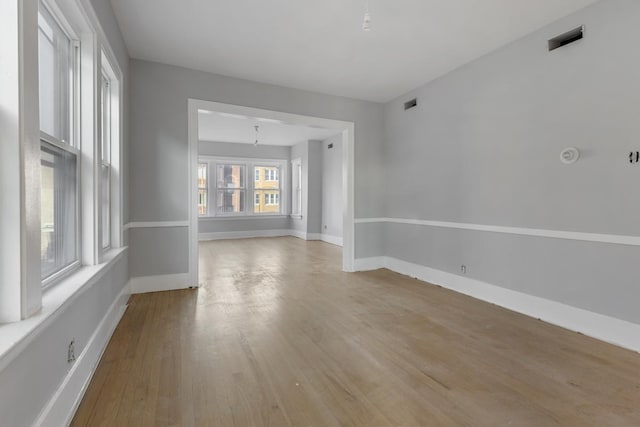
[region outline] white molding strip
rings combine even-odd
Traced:
[[[130,294],[130,288],[127,283],[123,288],[110,307],[91,337],[80,355],[58,389],[43,410],[34,425],[39,426],[69,425],[85,393],[111,337],[126,310],[128,298]]]
[[[550,300],[522,293],[480,281],[420,265],[407,262],[391,257],[376,257],[356,260],[356,267],[361,271],[385,268],[430,283],[442,286],[449,289],[544,321],[609,343],[635,351],[640,353],[640,325],[608,316],[603,315]]]
[[[187,273],[183,273],[179,274],[171,274],[151,276],[134,277],[130,278],[131,293],[134,294],[165,291],[182,289],[186,289],[197,284],[190,284],[190,275]]]
[[[469,230],[530,236],[583,241],[634,246],[640,246],[640,236],[635,236],[581,232],[515,227],[451,222],[384,217],[382,218],[363,218],[354,220],[356,224],[382,223],[389,223],[404,224]]]
[[[321,234],[320,239],[321,240],[327,243],[342,247],[343,245],[343,241],[342,237],[334,236],[325,234]]]
[[[151,221],[149,222],[130,222],[124,225],[123,229],[126,230],[137,228],[160,228],[183,227],[189,227],[189,221]]]
[[[291,236],[291,231],[287,229],[275,230],[262,230],[244,231],[224,232],[220,232],[198,233],[199,241],[207,241],[218,240],[251,238],[274,237]]]

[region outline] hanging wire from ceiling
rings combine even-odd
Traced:
[[[362,26],[362,30],[366,32],[371,31],[372,27],[372,23],[371,16],[369,10],[369,0],[365,0],[365,12],[363,21]]]
[[[255,139],[254,146],[257,146],[259,141],[258,142],[258,137],[259,127],[260,126],[256,125],[254,127],[256,135]]]

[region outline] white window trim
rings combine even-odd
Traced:
[[[297,190],[294,187],[295,180],[294,179],[294,174],[297,168],[302,168],[302,158],[298,157],[291,161],[291,198],[290,217],[297,219],[302,219],[303,193],[304,191],[302,183],[302,171],[300,171],[300,175],[298,178],[298,184],[300,187],[300,209],[297,211],[294,207],[295,200],[294,193]]]
[[[207,187],[208,203],[209,208],[207,214],[198,216],[199,219],[228,219],[251,218],[269,218],[286,216],[288,211],[287,204],[288,182],[286,178],[288,175],[288,161],[283,159],[242,158],[234,157],[224,157],[201,155],[198,158],[198,163],[208,163]],[[217,167],[219,164],[237,164],[245,166],[245,192],[245,212],[237,213],[216,213],[216,206],[217,189],[211,185],[215,182]],[[255,171],[254,167],[275,167],[279,168],[280,183],[280,212],[268,213],[257,213],[254,211],[255,207],[255,200],[253,195],[254,189]]]
[[[99,262],[104,262],[109,251],[122,246],[122,226],[121,222],[122,214],[122,187],[121,176],[123,133],[123,113],[124,115],[122,73],[117,67],[115,59],[104,46],[99,51],[100,65],[97,80],[100,84],[98,87],[102,88],[102,82],[103,76],[109,79],[110,104],[110,127],[109,134],[110,142],[109,167],[109,183],[110,197],[109,212],[110,217],[109,234],[109,245],[105,246],[102,241],[102,181],[101,177],[102,155],[102,140],[98,146],[95,153],[98,165],[95,171],[95,175],[98,182],[98,188],[96,196],[99,208],[97,212],[98,220],[97,225],[98,231],[97,235],[98,239]],[[99,90],[99,98],[97,102],[99,117],[102,117],[102,90]],[[98,133],[102,139],[103,132]],[[97,124],[101,126],[102,119]]]
[[[82,225],[81,206],[82,202],[81,183],[81,166],[82,158],[80,146],[80,136],[81,118],[80,114],[81,80],[81,73],[80,62],[82,41],[77,30],[65,12],[52,0],[39,0],[38,4],[42,4],[61,29],[69,39],[70,43],[73,67],[72,94],[69,99],[69,141],[65,142],[41,130],[40,135],[41,147],[43,142],[74,155],[76,159],[76,259],[70,264],[41,280],[41,285],[44,292],[75,272],[82,267]]]

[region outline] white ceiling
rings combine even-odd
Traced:
[[[365,0],[111,0],[128,48],[132,57],[216,73],[261,82],[372,101],[385,102],[403,94],[468,62],[592,3],[597,0],[369,0],[373,26],[371,33],[361,30]]]
[[[268,120],[222,113],[203,111],[199,111],[198,129],[199,135],[199,140],[204,141],[224,142],[253,144],[256,138],[255,125],[259,125],[258,140],[261,145],[291,146],[306,140],[323,140],[340,133],[341,130],[294,125]]]

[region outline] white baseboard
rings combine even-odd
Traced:
[[[134,277],[130,278],[131,293],[134,294],[165,291],[189,288],[191,286],[195,286],[198,284],[190,284],[190,276],[187,272],[180,274],[172,274],[152,276]]]
[[[547,322],[609,343],[635,351],[640,353],[640,325],[608,316],[603,315],[550,300],[522,293],[466,277],[407,262],[391,257],[377,257],[356,260],[357,271],[372,270],[379,268],[384,268],[453,290]]]
[[[354,272],[377,270],[378,269],[385,268],[385,259],[384,255],[379,257],[359,258],[354,259]]]
[[[274,237],[291,236],[291,230],[282,229],[280,230],[263,230],[243,231],[225,232],[221,232],[199,233],[198,237],[199,241],[207,241],[218,240],[235,239],[269,237]]]
[[[321,234],[319,233],[308,233],[303,231],[291,229],[287,231],[290,233],[287,235],[294,237],[300,238],[300,239],[309,241],[312,240],[321,240]]]
[[[325,234],[322,234],[319,239],[327,243],[342,247],[343,245],[343,238],[341,237],[333,236]]]
[[[130,292],[129,284],[123,287],[87,343],[83,351],[77,358],[73,366],[60,386],[48,403],[36,421],[35,426],[64,426],[69,425],[80,403],[93,376],[104,351],[116,327],[125,313]]]

